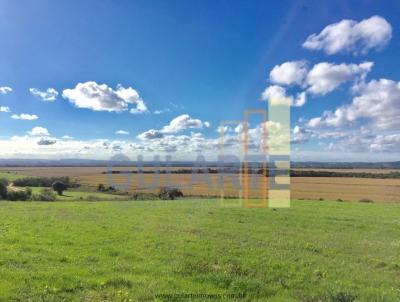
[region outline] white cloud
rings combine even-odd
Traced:
[[[127,131],[123,130],[120,130],[116,131],[116,134],[123,135],[127,135],[131,134]]]
[[[62,139],[69,140],[73,139],[74,138],[68,135],[64,135],[62,138]]]
[[[161,114],[166,113],[172,111],[168,108],[163,108],[165,109],[156,110],[152,113],[159,115],[157,114]]]
[[[242,133],[244,129],[244,125],[243,123],[239,123],[234,129],[234,132],[240,134]]]
[[[0,112],[5,112],[6,113],[10,112],[10,108],[6,106],[0,106]]]
[[[43,127],[35,127],[30,131],[28,133],[29,135],[34,136],[48,136],[50,135],[47,129]]]
[[[125,88],[118,84],[116,91],[105,84],[98,84],[92,80],[84,83],[78,83],[74,89],[65,89],[63,92],[63,97],[67,99],[77,107],[80,108],[86,108],[98,111],[119,112],[128,110],[130,105],[135,105],[136,107],[130,109],[131,113],[135,114],[147,112],[147,108],[143,100],[139,96],[136,90],[131,87]]]
[[[275,66],[270,73],[270,81],[275,84],[284,85],[291,85],[295,84],[300,85],[304,82],[303,81],[307,74],[307,67],[305,61],[290,61],[284,63],[280,65]]]
[[[400,150],[400,134],[391,134],[389,135],[378,135],[370,142],[369,146],[371,151],[386,152],[396,151]]]
[[[362,153],[369,153],[374,154],[376,161],[376,156],[380,153],[382,154],[387,153],[398,154],[398,150],[400,150],[400,134],[396,133],[392,134],[375,134],[367,133],[369,134],[360,133],[360,131],[354,131],[352,132],[348,132],[337,140],[334,140],[328,143],[325,149],[328,151],[336,151],[345,154],[349,152]],[[386,156],[383,157],[386,161]],[[324,143],[321,145],[325,145]]]
[[[320,127],[322,122],[322,118],[320,117],[315,117],[317,118],[313,118],[309,120],[307,124],[308,124],[308,126],[312,128],[316,128]]]
[[[210,125],[209,122],[203,122],[199,119],[195,119],[191,118],[188,114],[184,114],[175,118],[167,125],[162,128],[161,132],[164,133],[176,133],[183,130],[188,129],[201,128],[206,127]]]
[[[351,104],[337,108],[334,112],[330,111],[326,111],[321,117],[313,118],[308,122],[308,126],[316,128],[324,126],[337,127],[347,126],[355,121],[363,119],[372,124],[376,129],[393,130],[400,130],[400,82],[396,82],[388,79],[381,79],[379,80],[373,80],[366,84],[361,85],[359,89],[359,95],[355,96]]]
[[[375,126],[381,129],[385,129],[400,130],[400,82],[396,82],[388,79],[382,79],[378,80],[373,80],[360,89],[360,95],[355,97],[351,105],[344,109],[347,113],[347,118],[351,121],[362,118],[367,118],[372,120]]]
[[[226,134],[227,132],[231,132],[233,129],[232,128],[228,126],[224,126],[220,125],[216,130],[218,133],[222,134]]]
[[[291,97],[293,96],[289,96],[286,94],[286,90],[285,88],[278,85],[272,85],[268,87],[267,87],[262,94],[262,100],[267,101],[269,101],[272,106],[277,106],[281,105],[290,106],[295,106],[299,107],[303,106],[306,102],[306,94],[307,93],[303,92],[297,94],[296,98]]]
[[[14,90],[10,87],[5,86],[1,87],[0,88],[0,95],[4,95],[9,93],[13,91]]]
[[[142,140],[149,140],[163,138],[164,136],[165,135],[158,130],[152,129],[149,130],[138,135],[137,137]]]
[[[37,120],[39,117],[37,115],[33,114],[34,115],[28,114],[23,113],[18,115],[16,114],[15,114],[11,116],[12,119],[23,120]]]
[[[323,62],[316,64],[308,71],[306,61],[290,61],[274,67],[270,74],[270,82],[282,84],[280,85],[270,85],[266,88],[262,94],[262,100],[268,100],[273,105],[288,105],[300,107],[306,103],[307,99],[306,92],[316,95],[324,95],[333,91],[342,84],[349,82],[353,82],[353,91],[356,91],[359,87],[364,82],[366,77],[371,70],[374,64],[371,62],[365,62],[358,64],[338,64]],[[299,92],[295,98],[287,94],[287,89],[281,85],[295,85],[299,86],[307,91]]]
[[[365,62],[358,65],[354,64],[336,64],[323,62],[315,65],[310,71],[307,76],[305,85],[309,86],[308,87],[307,91],[314,94],[324,95],[336,89],[340,85],[346,82],[353,81],[357,81],[364,80],[366,76],[370,71],[373,66],[373,62]]]
[[[304,128],[300,127],[296,125],[293,129],[292,134],[291,143],[294,144],[298,144],[305,143],[309,141],[312,134],[311,131]]]
[[[202,134],[191,132],[190,135],[163,135],[158,139],[146,139],[135,142],[120,140],[91,139],[93,140],[58,139],[47,136],[16,136],[9,139],[0,139],[0,155],[4,158],[34,158],[51,159],[70,158],[93,159],[110,159],[113,155],[123,153],[131,159],[136,160],[138,155],[143,155],[146,160],[153,160],[153,155],[158,155],[162,157],[171,152],[174,160],[194,160],[198,152],[204,155],[207,160],[216,160],[221,141],[221,138],[204,138]],[[400,136],[397,132],[390,134],[372,134],[358,129],[351,132],[346,130],[323,132],[319,137],[325,137],[331,141],[319,143],[322,149],[325,145],[330,151],[305,151],[299,159],[315,160],[319,159],[344,160],[358,160],[362,159],[377,160],[398,159],[398,151],[400,147]],[[240,135],[232,133],[224,136],[225,149],[228,154],[237,154],[242,145]],[[262,124],[249,129],[249,146],[252,150],[262,148]],[[314,137],[316,132],[299,127],[292,130],[292,143],[302,143]],[[289,131],[286,127],[277,123],[267,122],[268,133],[274,132],[278,134]],[[282,140],[280,135],[273,135],[278,139],[276,144],[287,146],[289,136],[284,136]],[[297,157],[300,153],[295,151]]]
[[[147,113],[148,111],[147,107],[143,100],[139,99],[136,103],[136,108],[134,108],[130,109],[130,113],[133,114],[138,114]]]
[[[42,138],[36,143],[41,146],[45,146],[54,145],[57,141],[55,139],[49,138]]]
[[[36,88],[31,88],[28,90],[32,93],[31,94],[39,98],[44,101],[55,101],[59,93],[53,88],[49,88],[45,91],[42,91]]]
[[[326,27],[318,34],[313,34],[309,36],[303,44],[304,48],[312,50],[323,50],[325,53],[330,55],[340,53],[351,53],[356,54],[361,53],[365,54],[371,49],[381,49],[389,42],[392,36],[392,27],[385,19],[379,16],[373,16],[358,22],[351,20],[343,20],[337,23],[331,24]]]

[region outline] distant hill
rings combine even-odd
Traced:
[[[135,161],[114,160],[116,161],[102,160],[80,159],[61,159],[57,160],[39,159],[0,159],[0,166],[5,167],[13,167],[17,166],[21,167],[30,166],[79,166],[83,167],[98,166],[137,166],[139,162]],[[394,162],[291,162],[292,168],[335,169],[358,169],[362,168],[390,169],[400,169],[400,161],[396,161]],[[197,165],[194,161],[172,161],[169,166],[178,167],[189,167]],[[213,168],[219,164],[216,162],[207,162],[206,165]],[[143,163],[144,166],[153,166],[157,163],[148,161]],[[238,163],[226,163],[225,166],[238,166]],[[166,166],[165,162],[161,161],[159,166]],[[253,167],[258,165],[256,163]]]

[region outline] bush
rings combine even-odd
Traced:
[[[158,195],[160,199],[166,200],[168,199],[173,200],[178,197],[183,197],[183,192],[176,188],[171,188],[163,187],[161,188],[160,189]]]
[[[117,191],[113,186],[109,186],[106,190],[105,188],[105,191],[112,192],[116,192]]]
[[[5,179],[0,179],[0,199],[6,199],[7,195],[7,191],[8,181]]]
[[[8,186],[9,185],[9,181],[8,180],[4,178],[0,178],[0,183],[6,185],[4,186]]]
[[[54,201],[56,200],[56,196],[54,192],[51,190],[47,188],[45,188],[41,190],[39,194],[33,194],[32,199],[32,200],[39,201]]]
[[[363,198],[359,200],[359,202],[366,203],[373,203],[373,200],[367,198]]]
[[[60,197],[63,193],[63,191],[67,190],[68,186],[62,182],[58,181],[57,181],[52,184],[52,186],[53,190],[57,192]]]
[[[117,191],[113,186],[106,187],[102,184],[99,184],[97,190],[97,191],[102,192],[108,192],[113,193]]]
[[[31,199],[31,191],[30,189],[28,190],[23,190],[9,191],[7,194],[7,200],[14,201],[26,201]]]
[[[25,192],[29,200],[30,198],[31,200],[32,194],[32,189],[28,187],[26,189],[25,187]]]

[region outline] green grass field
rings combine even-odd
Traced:
[[[17,179],[27,177],[24,175],[19,174],[12,172],[6,172],[2,171],[1,173],[0,171],[0,179],[7,179],[9,181],[13,181]]]
[[[93,192],[74,190],[67,190],[63,192],[63,195],[58,195],[56,196],[57,200],[62,201],[78,201],[82,200],[87,201],[93,200],[91,201],[109,201],[129,199],[129,196],[123,195],[112,194],[99,192]],[[32,189],[32,193],[37,194],[44,188],[40,187],[29,187]]]
[[[245,294],[245,298],[235,301],[400,301],[400,204],[375,204],[295,201],[292,208],[274,211],[270,209],[223,208],[214,200],[177,201],[59,202],[0,202],[0,301],[203,301],[212,299],[181,299],[177,294]],[[161,294],[171,294],[170,298],[157,296]]]

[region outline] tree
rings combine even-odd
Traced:
[[[7,186],[5,182],[0,181],[0,199],[6,199],[7,195]]]
[[[68,187],[62,182],[57,181],[55,182],[54,182],[52,186],[53,190],[57,192],[60,197],[63,193],[63,191],[67,190]]]

